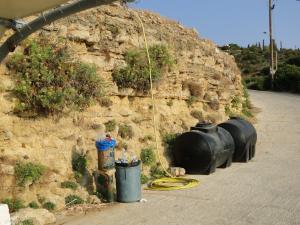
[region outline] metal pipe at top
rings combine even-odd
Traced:
[[[69,4],[61,6],[50,11],[37,18],[25,25],[19,30],[5,41],[0,47],[0,64],[4,60],[6,56],[16,48],[19,43],[25,39],[30,35],[45,26],[57,20],[82,11],[99,6],[109,4],[117,0],[79,0]]]

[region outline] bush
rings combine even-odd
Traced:
[[[167,175],[165,171],[163,169],[161,165],[154,165],[156,166],[152,166],[150,170],[151,177],[155,179],[158,179],[166,176]]]
[[[140,156],[141,160],[145,165],[149,166],[156,162],[156,156],[154,150],[151,148],[145,148],[147,149],[142,149],[141,152]]]
[[[10,199],[8,198],[2,201],[3,204],[7,204],[9,209],[10,214],[11,213],[16,212],[20,209],[23,208],[25,208],[25,207],[22,200],[18,199]]]
[[[285,65],[280,66],[276,74],[275,75],[274,85],[274,89],[280,91],[288,91],[296,93],[300,93],[300,67],[293,65],[283,64]]]
[[[242,103],[242,114],[247,117],[253,117],[253,115],[250,109],[251,109],[252,105],[251,107],[251,103],[250,101],[248,92],[245,85],[243,83],[243,93],[244,101]]]
[[[133,129],[130,125],[122,124],[124,125],[120,125],[119,128],[118,134],[123,138],[129,139],[133,138],[134,134]]]
[[[84,202],[84,200],[80,197],[77,195],[70,195],[66,197],[65,200],[65,205],[71,206],[69,205],[83,204]]]
[[[29,163],[20,163],[20,162],[16,164],[15,169],[15,174],[17,183],[19,186],[23,186],[28,182],[36,183],[42,176],[44,173],[46,169],[43,165],[39,164]]]
[[[109,121],[104,124],[106,129],[106,132],[110,132],[115,131],[117,124],[116,120],[111,120]]]
[[[70,181],[66,181],[61,183],[61,188],[66,188],[70,189],[75,190],[78,188],[78,184],[74,182]]]
[[[169,146],[171,149],[174,145],[176,140],[176,138],[180,135],[176,133],[167,133],[169,134],[165,134],[163,137],[163,141],[164,145]]]
[[[32,116],[53,114],[62,112],[67,108],[75,108],[82,109],[89,105],[92,100],[101,96],[103,88],[102,82],[96,72],[96,68],[92,66],[73,60],[69,54],[66,47],[58,44],[50,44],[46,41],[41,41],[37,42],[33,41],[25,47],[23,54],[18,53],[13,55],[7,64],[8,67],[16,73],[16,84],[14,91],[19,102],[16,106],[16,112],[20,114],[26,113]]]
[[[75,154],[72,159],[72,167],[73,171],[74,171],[82,175],[85,173],[87,165],[87,161],[86,156],[85,154]]]
[[[55,204],[49,201],[48,201],[43,204],[43,208],[48,210],[51,211],[55,210],[56,206]]]
[[[229,105],[226,105],[225,108],[225,114],[229,117],[233,116],[233,112],[231,110]]]
[[[266,90],[268,86],[267,82],[269,81],[267,76],[256,76],[252,77],[248,77],[244,78],[244,80],[246,84],[247,88],[255,90]]]
[[[295,56],[297,57],[293,57],[289,59],[288,59],[286,63],[290,65],[292,65],[300,67],[300,56]]]
[[[33,220],[29,219],[25,219],[27,220],[24,220],[16,224],[17,225],[34,225],[34,224]]]
[[[231,102],[232,107],[234,108],[238,108],[238,107],[241,102],[241,100],[239,96],[234,96],[234,97]]]
[[[145,176],[147,175],[141,174],[141,184],[145,184],[148,183],[149,179],[149,177]]]
[[[203,121],[204,117],[202,112],[198,110],[192,110],[190,114],[191,114],[191,116],[200,121]]]
[[[139,91],[147,92],[150,88],[150,81],[148,61],[146,50],[141,50],[128,51],[125,55],[125,59],[127,66],[115,69],[113,73],[113,80],[117,84],[119,88],[132,88]],[[172,63],[171,57],[168,50],[166,46],[162,45],[155,45],[151,47],[150,46],[149,51],[151,62],[152,76],[153,82],[157,82],[161,79],[164,69],[170,67]]]
[[[39,207],[38,203],[34,201],[33,201],[29,203],[28,206],[29,207],[34,209],[38,209]]]

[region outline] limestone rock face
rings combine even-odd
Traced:
[[[88,160],[88,168],[81,183],[85,186],[75,192],[86,201],[89,193],[94,193],[92,173],[97,167],[97,153],[95,147],[95,141],[97,137],[105,132],[105,123],[114,120],[117,126],[109,133],[118,140],[120,150],[125,146],[138,156],[142,148],[155,146],[152,119],[152,101],[150,95],[146,93],[137,93],[131,89],[118,89],[112,78],[112,71],[117,67],[125,64],[124,55],[126,51],[138,48],[144,48],[142,29],[137,16],[139,15],[144,24],[149,45],[158,44],[165,44],[171,52],[175,64],[171,70],[165,72],[159,83],[155,84],[155,107],[158,135],[159,149],[166,163],[171,160],[167,156],[162,134],[184,132],[199,121],[191,113],[201,115],[201,119],[210,120],[216,123],[226,120],[225,108],[235,96],[242,94],[241,76],[233,57],[219,50],[213,42],[201,38],[195,30],[185,28],[178,23],[149,12],[129,10],[118,5],[111,5],[98,8],[80,13],[54,23],[33,36],[33,38],[47,38],[51,40],[65,40],[67,46],[74,51],[74,56],[85,62],[95,64],[99,75],[107,82],[107,96],[112,102],[111,106],[105,107],[98,103],[91,106],[83,112],[72,112],[60,118],[46,118],[28,119],[17,117],[13,112],[16,99],[11,91],[14,85],[14,79],[4,64],[0,65],[0,200],[9,197],[21,198],[27,204],[32,201],[38,201],[38,195],[55,203],[58,208],[63,207],[65,197],[74,192],[69,189],[62,189],[60,184],[64,181],[75,181],[71,162],[73,152],[86,153]],[[37,183],[28,185],[25,189],[16,186],[16,182],[14,174],[14,166],[18,161],[27,162],[38,162],[48,167],[48,173]],[[124,124],[131,126],[134,134],[132,138],[122,139],[118,134],[119,127]],[[193,95],[198,100],[190,105],[186,103]],[[117,150],[116,157],[120,157],[121,151]]]

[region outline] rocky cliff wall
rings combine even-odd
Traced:
[[[129,10],[118,5],[113,5],[95,9],[78,14],[52,24],[34,36],[34,38],[45,37],[52,41],[62,39],[75,52],[77,57],[84,62],[96,64],[98,75],[105,79],[107,84],[107,95],[112,102],[111,106],[102,106],[97,102],[82,112],[72,112],[68,115],[58,118],[54,117],[27,119],[16,116],[13,112],[15,99],[11,91],[15,81],[3,63],[0,68],[0,199],[13,196],[21,199],[27,203],[33,200],[38,201],[39,196],[49,199],[59,207],[64,206],[64,197],[71,193],[71,190],[59,188],[61,181],[74,180],[71,161],[73,151],[82,152],[87,154],[89,174],[96,168],[96,152],[94,143],[97,135],[105,132],[104,122],[115,120],[117,124],[116,130],[111,133],[123,146],[127,145],[129,149],[139,155],[141,148],[155,146],[152,122],[151,97],[146,93],[138,93],[131,89],[118,89],[112,78],[112,71],[117,67],[125,64],[124,55],[126,51],[138,48],[144,48],[142,29],[136,14],[141,17],[144,24],[149,45],[158,44],[166,45],[172,54],[175,64],[170,71],[165,71],[161,80],[155,85],[156,113],[160,134],[181,132],[196,124],[198,120],[210,120],[216,123],[228,119],[224,108],[230,106],[233,98],[242,94],[241,76],[233,57],[219,50],[213,42],[201,38],[195,30],[185,28],[178,23],[149,12]],[[27,184],[24,190],[16,185],[14,165],[19,161],[26,162],[39,162],[48,168],[47,173],[37,184]],[[133,129],[133,137],[129,139],[122,139],[118,134],[118,127],[123,124],[129,124]],[[164,158],[166,163],[168,159],[165,154],[165,148],[160,135],[159,140],[159,149]],[[75,192],[86,200],[88,196],[85,188],[81,188]],[[196,100],[190,107],[187,103],[191,96],[196,96]],[[83,186],[87,186],[91,178],[87,173],[86,179],[82,181]],[[237,112],[241,111],[242,105],[234,106]],[[119,149],[117,155],[121,154]]]

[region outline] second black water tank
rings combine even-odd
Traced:
[[[175,142],[174,149],[174,157],[176,166],[182,167],[186,169],[188,173],[192,173],[209,174],[214,172],[217,167],[227,167],[231,165],[234,148],[234,142],[229,132],[222,128],[223,127],[218,127],[211,124],[204,124],[200,123],[195,126],[191,128],[191,131],[184,133],[178,137]]]
[[[229,120],[217,126],[224,128],[225,129],[230,133],[234,140],[235,144],[235,150],[233,160],[235,162],[247,162],[252,159],[255,155],[256,148],[257,134],[257,133],[253,125],[249,122],[241,118],[237,117],[231,117]]]

